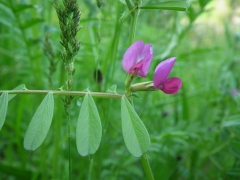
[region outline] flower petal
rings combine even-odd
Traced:
[[[176,94],[181,87],[182,86],[182,82],[180,78],[174,77],[172,78],[170,78],[165,81],[161,86],[160,89],[167,94]]]
[[[142,54],[143,60],[143,64],[142,68],[139,72],[139,76],[146,77],[146,76],[148,72],[149,67],[151,63],[153,55],[154,54],[153,49],[151,44],[145,44]]]
[[[163,61],[156,67],[154,75],[154,86],[155,88],[159,88],[166,80],[169,74],[170,73],[176,59],[176,57],[173,57]]]
[[[127,50],[124,55],[122,63],[123,68],[128,74],[134,73],[140,76],[145,77],[147,75],[150,64],[152,60],[153,54],[153,50],[151,44],[145,44],[141,41],[137,41],[131,45]]]
[[[133,66],[137,64],[138,58],[140,54],[142,54],[144,47],[144,43],[141,41],[137,41],[131,45],[126,51],[123,58],[122,64],[123,68],[127,73],[131,73],[131,71],[130,71]]]

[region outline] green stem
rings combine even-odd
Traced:
[[[54,125],[54,140],[53,144],[54,148],[53,160],[52,164],[53,162],[53,173],[52,171],[53,176],[52,179],[59,179],[59,177],[58,177],[60,173],[58,172],[59,170],[59,162],[60,158],[59,157],[61,149],[59,146],[59,142],[60,136],[59,138],[60,132],[60,126],[62,118],[62,114],[57,112],[61,112],[62,108],[61,110],[55,108],[54,111],[55,119],[59,119],[57,121],[53,121]],[[59,103],[61,99],[59,97],[56,102],[57,105]]]
[[[71,151],[71,131],[70,122],[70,118],[69,114],[67,114],[68,124],[68,138],[69,138],[68,142],[68,146],[69,160],[69,180],[73,179],[72,178],[72,166]]]
[[[129,39],[129,45],[130,45],[134,42],[136,29],[137,19],[138,19],[139,11],[137,7],[136,10],[131,13],[131,22],[130,26]]]
[[[127,5],[129,10],[131,11],[133,8],[133,7],[130,1],[129,0],[125,0],[125,1]]]
[[[141,159],[144,170],[147,177],[147,180],[154,180],[154,179],[151,169],[148,159],[145,153],[142,157],[141,155]]]
[[[128,75],[125,81],[125,96],[129,99],[131,95],[131,93],[130,89],[131,83],[134,78],[134,74],[128,74]]]
[[[140,12],[139,7],[139,6],[141,2],[140,0],[136,0],[135,3],[135,9],[131,14],[131,21],[130,28],[129,39],[129,43],[130,45],[134,42],[136,29],[137,20]],[[144,156],[141,156],[142,165],[148,180],[154,180],[154,179],[149,162],[148,161],[146,154],[142,155]],[[130,99],[131,93],[130,86],[131,88],[131,83],[134,77],[134,72],[133,74],[129,74],[126,79],[125,84],[125,96],[130,100],[131,104],[132,102]],[[126,3],[130,11],[132,10],[131,4],[130,4],[129,0],[126,0]]]
[[[92,174],[93,174],[92,170],[93,172],[93,158],[92,156],[90,160],[89,171],[88,176],[88,180],[91,180],[92,178]]]
[[[127,4],[128,0],[126,0],[126,2],[130,11],[132,11],[131,14],[130,30],[129,35],[129,43],[130,45],[134,42],[136,30],[137,21],[140,11],[139,7],[141,2],[139,1],[138,0],[135,4],[136,8],[135,6],[133,11],[133,8],[129,5]]]
[[[65,91],[47,90],[0,90],[0,94],[2,94],[4,92],[8,92],[8,94],[40,94],[45,95],[51,92],[55,95],[68,96],[84,96],[88,93],[92,96],[94,97],[103,98],[117,99],[121,99],[122,95],[120,94],[107,93],[97,92],[91,92],[73,91]]]

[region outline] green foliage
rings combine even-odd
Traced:
[[[14,175],[13,176],[17,178],[15,179],[31,179],[32,176],[32,172],[30,170],[26,170],[23,168],[14,167],[9,165],[7,165],[0,163],[0,170],[2,173],[6,173],[10,175]]]
[[[4,92],[0,97],[0,131],[4,123],[6,117],[8,105],[8,92]]]
[[[117,90],[116,92],[117,88],[117,85],[115,84],[111,86],[110,86],[107,91],[107,92],[117,94]]]
[[[53,93],[51,92],[49,92],[43,100],[36,111],[32,119],[31,120],[26,132],[24,139],[24,147],[25,149],[33,151],[37,149],[43,142],[46,137],[51,125],[52,119],[53,118],[54,102]]]
[[[0,131],[5,121],[8,107],[8,102],[13,99],[16,95],[17,94],[10,94],[9,96],[8,92],[3,92],[1,96],[0,97]],[[20,85],[13,89],[16,90],[21,90],[26,86],[22,84]]]
[[[83,156],[87,156],[96,152],[99,147],[102,135],[102,127],[100,117],[98,113],[98,111],[94,101],[91,95],[90,94],[86,94],[83,100],[80,111],[76,128],[76,137],[77,147],[79,154]]]
[[[183,1],[167,1],[163,2],[152,4],[147,5],[139,7],[141,8],[139,9],[155,9],[166,10],[183,11],[187,11],[190,5],[187,2]]]
[[[33,28],[31,27],[40,23],[44,22],[44,20],[42,19],[32,19],[27,21],[23,24],[21,25],[23,26],[21,26],[24,30],[28,28]]]
[[[150,138],[147,130],[136,112],[128,100],[125,96],[123,96],[121,102],[121,109],[122,129],[125,144],[127,148],[132,155],[136,157],[140,157],[141,156],[148,151],[150,143]]]
[[[155,179],[186,180],[239,179],[240,155],[240,130],[239,126],[240,110],[239,95],[230,94],[232,90],[240,89],[239,70],[240,45],[239,24],[237,20],[239,0],[220,1],[201,0],[195,1],[189,0],[190,6],[186,12],[174,11],[161,11],[154,9],[141,9],[136,28],[135,40],[140,40],[152,44],[154,52],[154,58],[146,78],[135,78],[133,83],[140,83],[146,81],[152,81],[155,67],[160,61],[173,56],[178,57],[170,77],[179,76],[183,82],[183,87],[177,95],[166,95],[159,91],[151,92],[138,92],[133,98],[134,111],[138,114],[149,133],[151,144],[147,154]],[[72,179],[122,179],[141,180],[146,178],[139,158],[135,158],[127,151],[122,132],[120,104],[118,99],[108,99],[94,98],[102,124],[102,138],[96,153],[89,158],[80,156],[76,147],[77,136],[76,131],[79,114],[79,100],[74,98],[69,109],[71,138],[69,142],[68,126],[69,122],[64,111],[64,107],[60,95],[55,95],[54,114],[51,128],[40,147],[34,152],[25,151],[23,144],[23,139],[30,120],[42,100],[42,96],[34,94],[10,94],[11,89],[22,83],[26,84],[29,89],[44,90],[66,89],[67,74],[59,52],[63,53],[65,48],[61,46],[62,41],[59,35],[63,33],[59,27],[58,15],[52,2],[36,0],[30,1],[0,0],[0,89],[9,92],[8,100],[13,99],[8,104],[6,118],[2,118],[5,113],[0,113],[1,120],[6,119],[0,133],[0,179],[68,179],[69,167],[69,155],[68,142],[71,146],[70,153],[72,160]],[[130,17],[132,11],[128,9],[126,4],[116,1],[103,1],[86,0],[77,2],[82,13],[81,20],[76,20],[82,28],[80,32],[76,34],[76,39],[81,41],[80,51],[74,56],[74,72],[71,90],[80,91],[88,87],[95,92],[106,92],[115,93],[124,94],[124,81],[127,74],[122,70],[121,61],[124,53],[128,46]],[[140,6],[144,7],[150,4],[163,5],[163,0],[144,0]],[[69,50],[73,50],[73,41],[67,41]],[[101,80],[96,76],[96,72],[101,72]],[[1,95],[1,101],[6,101],[5,95]],[[124,100],[126,111],[130,112],[129,108]],[[65,30],[67,36],[73,32]],[[1,107],[6,107],[6,103],[0,103]],[[74,16],[70,12],[69,21]],[[129,117],[133,118],[133,114],[129,113]],[[74,24],[64,24],[69,27]],[[26,89],[22,86],[16,89]]]

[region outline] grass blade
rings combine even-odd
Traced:
[[[183,1],[164,1],[166,2],[162,2],[154,4],[146,5],[139,8],[142,9],[153,9],[166,10],[183,11],[187,11],[190,6],[187,2]]]

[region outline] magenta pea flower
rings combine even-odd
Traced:
[[[182,86],[182,82],[180,78],[176,77],[168,78],[168,76],[171,71],[176,60],[176,57],[173,57],[163,61],[156,67],[154,75],[154,82],[153,80],[154,87],[155,89],[159,89],[163,91],[164,93],[169,94],[176,94],[181,87]]]
[[[126,51],[123,58],[122,65],[124,70],[129,74],[134,74],[142,77],[146,77],[151,61],[152,61],[153,53],[152,45],[150,44],[145,44],[141,41],[137,41],[131,45]]]

